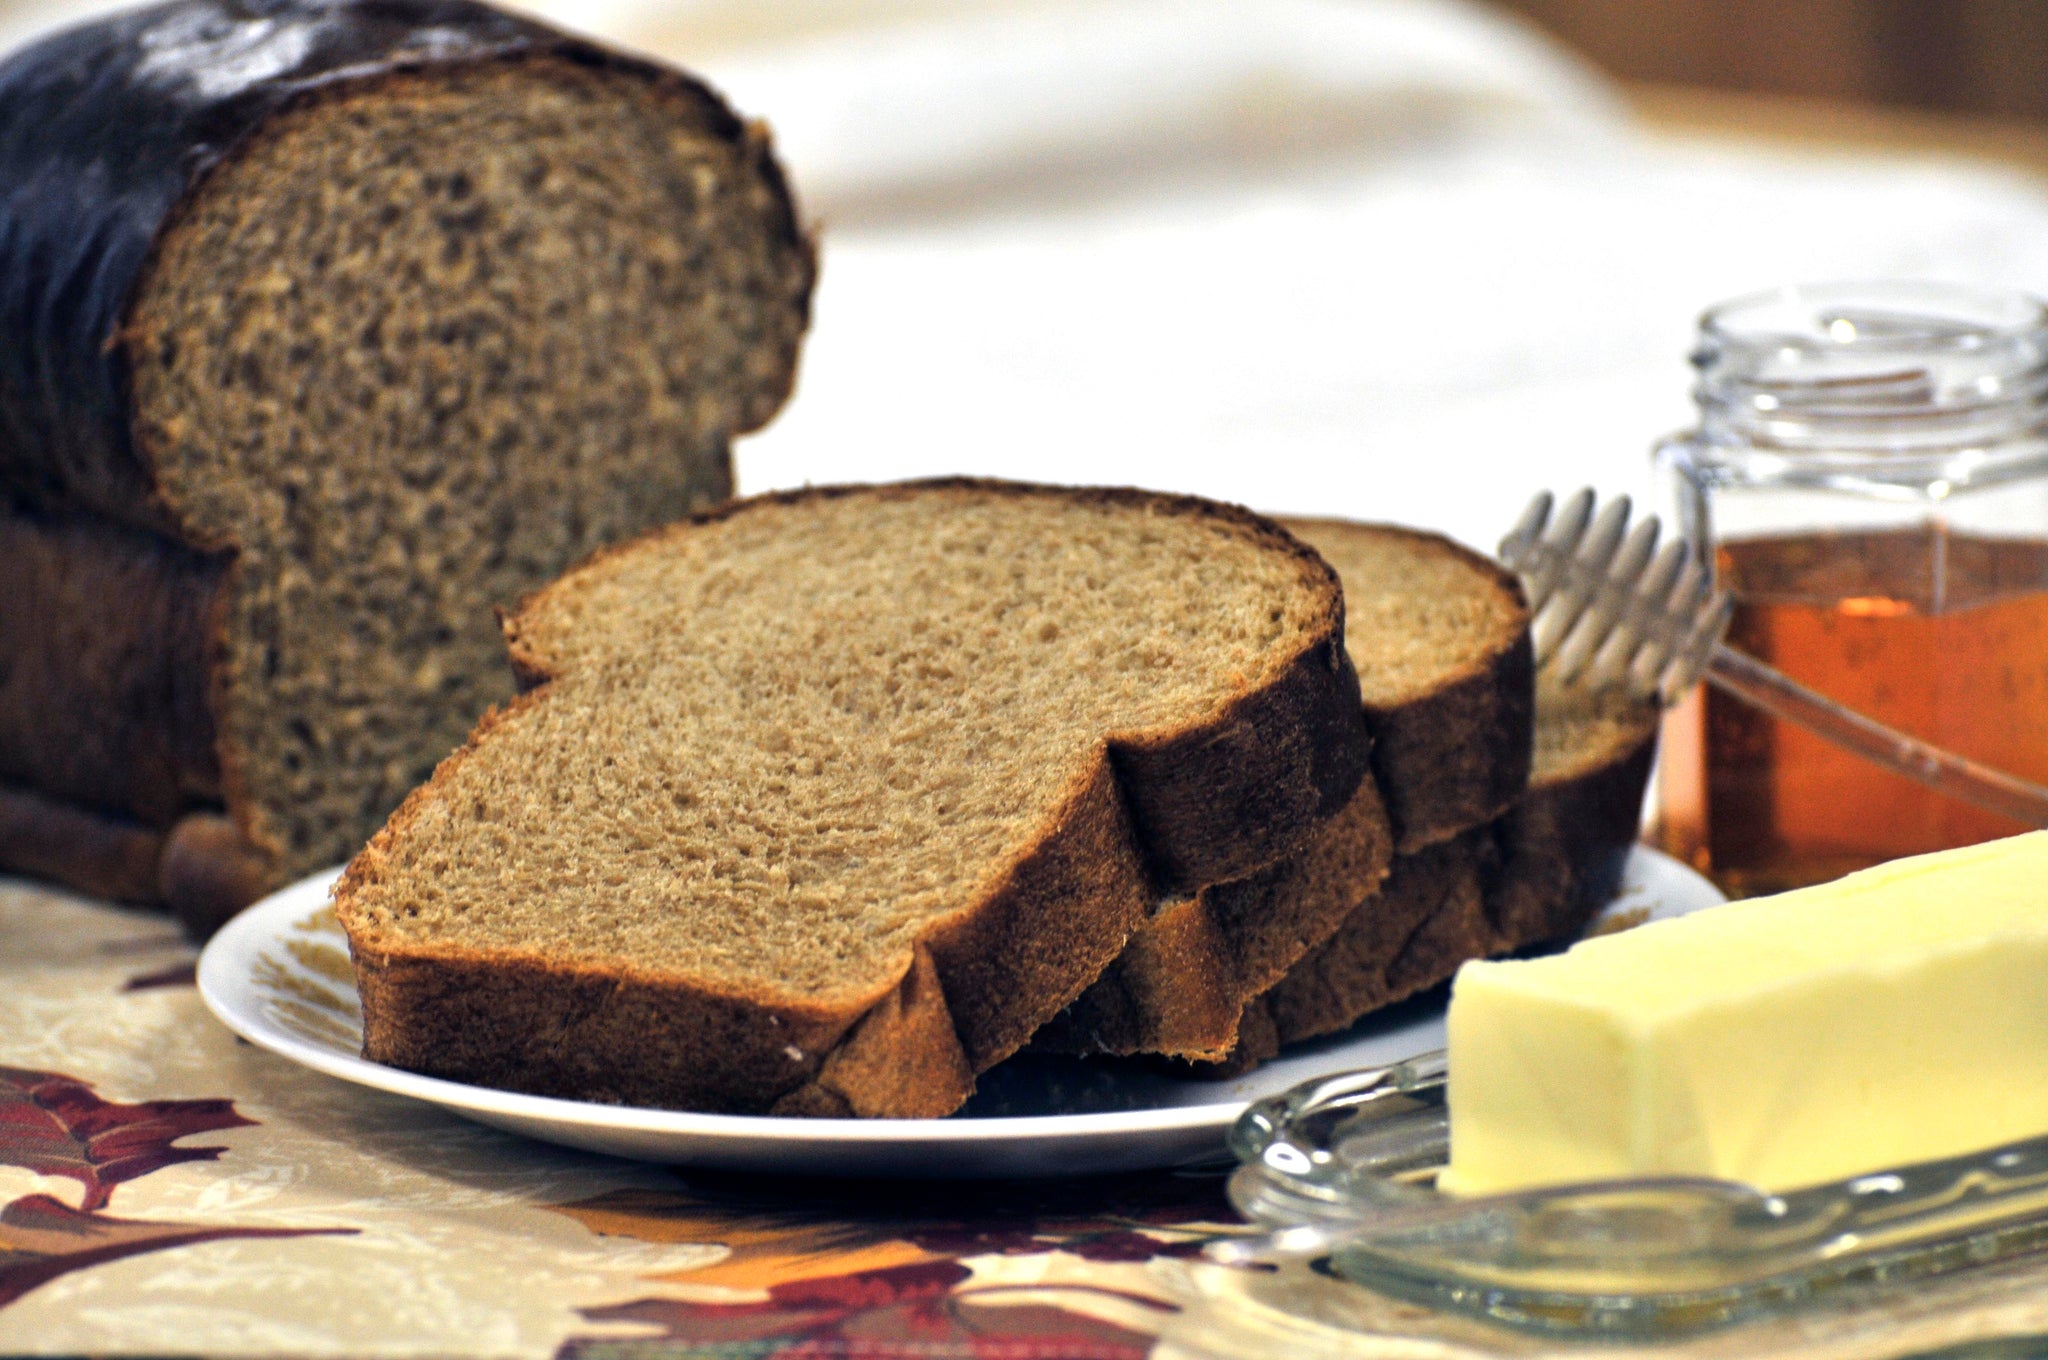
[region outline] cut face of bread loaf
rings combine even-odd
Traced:
[[[347,857],[509,686],[494,615],[583,555],[728,496],[730,437],[767,421],[789,391],[813,273],[812,253],[764,140],[691,79],[460,0],[286,0],[252,9],[224,0],[184,0],[83,25],[0,63],[0,514],[0,571],[62,555],[62,571],[42,570],[9,641],[37,653],[21,679],[0,678],[0,784],[163,838],[186,815],[224,812],[271,884]],[[63,611],[147,559],[170,588],[106,599],[100,656],[67,655]],[[147,761],[49,754],[145,750]],[[80,697],[38,707],[27,685]],[[110,686],[144,700],[108,706]]]
[[[1335,575],[1313,554],[1257,516],[1203,502],[1137,493],[947,482],[806,492],[745,502],[598,557],[539,594],[506,624],[515,665],[537,688],[484,722],[351,865],[335,896],[356,959],[371,1059],[473,1082],[591,1099],[714,1110],[901,1116],[941,1115],[1105,968],[1156,898],[1244,875],[1297,848],[1314,826],[1350,800],[1364,776],[1366,739]]]
[[[1378,892],[1396,846],[1410,854],[1496,816],[1513,802],[1529,779],[1532,693],[1529,617],[1518,583],[1497,564],[1439,535],[1395,526],[1332,520],[1282,520],[1282,524],[1330,562],[1346,585],[1348,651],[1359,673],[1368,724],[1374,736],[1373,781],[1297,855],[1248,879],[1157,906],[1115,965],[1033,1042],[1041,1050],[1082,1054],[1160,1054],[1210,1063],[1230,1054],[1246,1004],[1279,982],[1297,961],[1328,939],[1358,904]]]

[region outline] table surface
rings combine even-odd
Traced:
[[[545,1147],[304,1071],[234,1039],[205,1013],[190,979],[193,953],[167,921],[0,879],[0,1353],[825,1357],[1012,1360],[1126,1360],[1151,1353],[1311,1353],[1306,1333],[1241,1328],[1212,1301],[1237,1286],[1198,1260],[1202,1238],[1234,1223],[1217,1175],[1161,1174],[1088,1181],[979,1185],[831,1183],[700,1175]],[[1961,155],[2048,175],[2048,130],[1929,115],[1851,109],[1809,101],[1638,86],[1627,92],[1653,132],[1784,147]],[[1719,1333],[1667,1354],[1717,1356],[1897,1356],[2048,1329],[2048,1268],[2023,1267],[1924,1290],[1909,1304]],[[1379,1301],[1311,1274],[1287,1273],[1251,1283],[1262,1290],[1330,1291],[1328,1306],[1396,1341],[1358,1342],[1344,1354],[1418,1356],[1554,1354],[1549,1344]]]
[[[0,1353],[363,1356],[433,1355],[705,1360],[1134,1360],[1147,1354],[1261,1356],[1376,1353],[1313,1321],[1329,1315],[1387,1338],[1388,1356],[1472,1357],[1575,1353],[1617,1360],[1636,1353],[1603,1345],[1566,1353],[1541,1340],[1378,1298],[1304,1268],[1251,1275],[1203,1262],[1202,1242],[1238,1226],[1213,1171],[969,1184],[814,1180],[697,1172],[578,1153],[471,1124],[418,1102],[338,1082],[243,1043],[210,1017],[192,983],[195,952],[166,919],[0,878]],[[1910,1299],[1738,1328],[1657,1353],[1701,1360],[1904,1355],[1989,1335],[2048,1333],[2048,1261],[1916,1289]]]

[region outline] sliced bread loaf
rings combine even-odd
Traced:
[[[509,686],[494,614],[592,551],[729,495],[729,439],[770,418],[790,388],[814,270],[811,250],[767,141],[696,80],[465,0],[175,0],[68,28],[0,61],[0,576],[15,593],[0,631],[0,867],[28,868],[128,898],[172,898],[201,929],[263,888],[349,856]],[[113,840],[129,848],[116,875],[96,857]]]
[[[352,862],[334,897],[356,960],[369,1058],[468,1082],[633,1104],[776,1113],[935,1116],[957,1107],[979,1072],[1013,1051],[1108,966],[1154,901],[1246,875],[1298,848],[1363,782],[1368,748],[1334,572],[1271,522],[1208,502],[1138,493],[953,481],[785,494],[734,505],[599,556],[533,597],[506,625],[515,667],[533,690],[487,719]]]
[[[1233,1071],[1273,1055],[1279,1045],[1343,1030],[1367,1013],[1445,981],[1467,959],[1510,952],[1575,935],[1614,893],[1637,830],[1657,733],[1658,710],[1614,693],[1539,685],[1534,769],[1528,791],[1506,816],[1419,851],[1397,857],[1381,891],[1358,905],[1326,942],[1305,956],[1248,1011],[1240,1050],[1229,1062]]]
[[[1283,520],[1283,524],[1331,563],[1346,586],[1348,651],[1358,672],[1374,744],[1372,783],[1298,855],[1249,879],[1158,905],[1105,975],[1033,1041],[1042,1050],[1083,1054],[1156,1053],[1203,1062],[1230,1054],[1246,1002],[1275,985],[1302,956],[1331,936],[1356,905],[1378,891],[1396,845],[1410,854],[1491,818],[1510,805],[1527,781],[1530,757],[1531,665],[1529,618],[1518,583],[1496,563],[1435,534],[1394,526],[1331,520]]]

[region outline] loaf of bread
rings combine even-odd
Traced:
[[[1394,526],[1331,520],[1282,520],[1283,525],[1329,560],[1345,584],[1348,651],[1360,678],[1367,723],[1374,736],[1373,779],[1299,854],[1246,879],[1158,905],[1105,975],[1033,1040],[1037,1050],[1082,1054],[1159,1054],[1205,1062],[1224,1060],[1232,1051],[1245,1005],[1274,986],[1380,888],[1396,848],[1411,856],[1512,807],[1528,781],[1531,756],[1532,663],[1528,611],[1516,579],[1496,563],[1437,534]]]
[[[464,0],[175,0],[62,31],[0,62],[0,581],[0,863],[126,899],[173,899],[201,929],[264,888],[348,856],[510,686],[493,614],[590,552],[729,495],[729,439],[768,420],[790,389],[813,276],[813,253],[765,139],[696,80]]]
[[[808,1115],[937,1116],[958,1107],[979,1073],[1016,1049],[1114,959],[1154,901],[1244,877],[1298,849],[1365,781],[1368,741],[1335,572],[1270,521],[1213,503],[1141,493],[953,481],[793,493],[740,502],[598,556],[533,597],[506,625],[514,666],[531,691],[488,718],[352,862],[334,896],[356,962],[368,1058],[476,1084],[639,1105]]]

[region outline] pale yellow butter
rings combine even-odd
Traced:
[[[1541,1184],[1638,1175],[1707,1175],[1781,1190],[2048,1134],[2048,831],[1892,863],[1820,887],[1736,903],[1580,943],[1564,954],[1538,960],[1467,963],[1456,976],[1449,1016],[1451,1163],[1440,1183],[1455,1193],[1484,1193]]]

